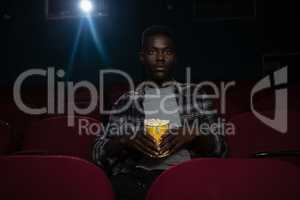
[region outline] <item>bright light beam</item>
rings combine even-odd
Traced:
[[[73,69],[72,69],[74,62],[74,61],[78,47],[79,44],[82,31],[82,29],[83,23],[81,18],[80,23],[80,24],[76,35],[75,42],[73,46],[71,56],[69,60],[69,62],[67,68],[67,81],[69,81],[71,76],[72,72]]]
[[[87,0],[81,0],[79,6],[82,11],[86,13],[90,13],[93,9],[93,5],[91,1]]]
[[[99,34],[98,34],[94,24],[93,23],[92,19],[89,17],[87,17],[87,19],[89,26],[93,39],[95,43],[95,46],[99,54],[103,60],[104,63],[106,63],[107,56],[106,56],[103,48],[102,43],[99,39]]]

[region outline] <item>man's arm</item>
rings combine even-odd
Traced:
[[[215,127],[218,126],[217,121],[215,116],[205,116],[204,118],[200,119],[196,119],[194,120],[199,120],[200,128],[196,129],[193,130],[191,134],[196,134],[195,138],[193,140],[189,145],[189,148],[192,152],[194,156],[209,157],[225,157],[227,153],[227,146],[223,134],[218,132],[222,131],[219,127],[217,130],[212,130],[214,126]],[[213,117],[216,119],[207,119],[211,117]],[[208,125],[200,126],[203,125],[204,122]],[[205,127],[206,128],[201,128],[201,127]]]
[[[190,150],[193,156],[198,157],[196,156],[203,157],[224,157],[226,154],[226,145],[223,136],[217,135],[210,133],[205,133],[201,131],[198,127],[191,128],[194,124],[186,125],[185,126],[176,130],[171,130],[174,132],[165,136],[161,145],[161,153],[168,151],[172,153],[176,151],[184,146]]]
[[[138,125],[133,119],[132,113],[132,106],[129,106],[128,109],[124,109],[122,113],[114,114],[110,115],[110,119],[108,125],[107,130],[110,130],[103,136],[97,137],[95,144],[93,148],[93,161],[98,165],[104,168],[105,170],[110,171],[116,163],[125,160],[133,152],[130,150],[138,150],[148,155],[155,157],[159,153],[152,138],[143,132],[142,126]],[[114,107],[115,110],[122,108],[126,103],[129,100],[128,95],[123,95],[117,102]]]
[[[111,114],[109,118],[109,122],[106,129],[108,131],[97,137],[93,147],[92,154],[92,158],[95,163],[103,168],[108,171],[111,170],[113,165],[117,162],[123,157],[125,156],[124,146],[122,142],[122,138],[120,132],[120,128],[125,121],[126,115],[126,109],[123,112]],[[115,103],[112,109],[114,111],[121,109],[126,103],[128,99],[128,96],[124,94]]]
[[[212,100],[207,98],[208,97],[204,93],[200,93],[197,97],[193,99],[192,110],[191,108],[190,112],[182,116],[182,127],[176,130],[172,130],[173,133],[165,136],[162,143],[161,148],[161,152],[169,151],[173,153],[184,146],[188,148],[192,154],[192,156],[209,157],[225,157],[227,150],[227,146],[224,139],[220,125],[217,120],[217,117],[215,113],[213,113],[213,105]]]
[[[120,159],[120,157],[123,147],[119,139],[117,138],[111,138],[107,136],[97,136],[96,140],[93,147],[92,156],[93,161],[99,166],[103,168],[107,172],[111,170],[113,165]]]
[[[218,121],[216,112],[214,112],[214,105],[212,99],[209,99],[205,93],[199,94],[198,102],[198,108],[197,117],[193,117],[188,123],[191,128],[196,121],[197,127],[192,131],[197,135],[191,143],[190,148],[194,155],[196,156],[219,157],[225,157],[227,153],[227,146],[223,135],[224,131]]]

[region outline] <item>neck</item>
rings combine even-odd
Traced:
[[[149,78],[148,77],[147,81],[154,82],[156,85],[157,83],[158,88],[159,86],[160,88],[165,86],[165,84],[166,86],[168,82],[174,81],[174,79],[170,77],[171,78],[169,78],[162,80],[156,80]]]

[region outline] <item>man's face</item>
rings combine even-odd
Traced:
[[[145,42],[144,47],[141,53],[140,58],[140,59],[142,63],[146,68],[146,70],[151,79],[158,82],[166,81],[170,78],[172,69],[173,69],[176,63],[176,56],[175,47],[174,43],[171,38],[163,34],[157,34],[147,38]]]

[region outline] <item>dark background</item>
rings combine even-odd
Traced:
[[[294,55],[284,62],[288,63],[292,60],[298,60],[300,51],[298,7],[294,1],[271,1],[261,0],[254,2],[245,0],[242,4],[237,1],[228,1],[223,5],[235,7],[231,12],[224,12],[221,1],[200,1],[199,11],[195,11],[195,1],[157,0],[148,1],[136,0],[106,0],[108,16],[92,18],[98,43],[93,39],[87,19],[78,18],[51,20],[47,19],[44,0],[1,0],[1,35],[0,39],[1,49],[1,65],[0,81],[1,85],[11,85],[19,74],[29,68],[45,68],[52,66],[63,69],[68,72],[66,80],[87,80],[97,83],[99,69],[120,69],[132,75],[136,81],[143,79],[143,70],[138,61],[138,54],[141,33],[147,27],[154,24],[162,24],[171,26],[177,35],[179,50],[179,66],[175,76],[178,80],[185,81],[184,70],[187,66],[192,67],[193,81],[208,80],[252,80],[261,77],[264,71],[263,65],[264,55],[277,55],[276,58],[290,54]],[[296,77],[298,72],[296,61],[291,61],[290,74]],[[109,79],[109,83],[120,81],[120,76]],[[80,29],[81,33],[77,43],[76,38]],[[39,84],[38,80],[33,84]]]

